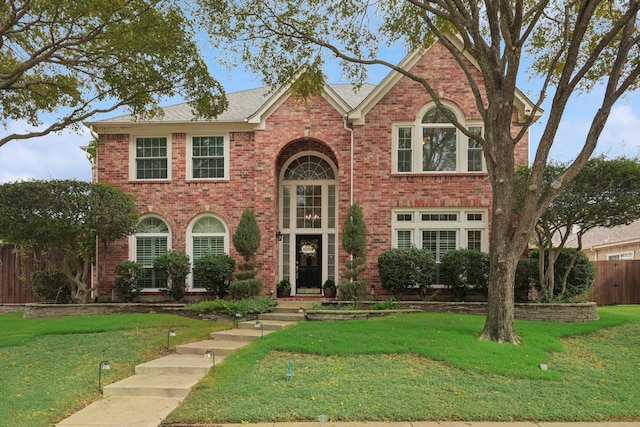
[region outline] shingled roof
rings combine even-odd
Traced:
[[[268,87],[261,87],[226,94],[229,104],[227,110],[210,122],[243,122],[259,110],[263,105],[269,101],[272,94]],[[330,84],[329,87],[352,109],[356,108],[362,101],[376,86],[371,84],[363,84],[357,91],[355,85],[349,84]],[[165,115],[143,121],[149,123],[171,123],[190,122],[195,120],[195,115],[187,102],[162,108]],[[105,124],[130,123],[135,121],[129,114],[116,117],[105,119],[94,122],[96,124]]]
[[[613,246],[634,242],[640,240],[640,219],[628,225],[619,226],[611,228],[597,227],[587,231],[583,236],[582,241],[582,246],[584,250],[596,247]],[[577,237],[574,233],[568,239],[565,245],[567,247],[577,247]]]

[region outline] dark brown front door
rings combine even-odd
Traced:
[[[322,235],[298,235],[296,238],[296,285],[296,294],[321,294],[322,270]]]

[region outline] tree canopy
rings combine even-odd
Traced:
[[[10,120],[25,120],[32,127],[43,125],[45,114],[52,118],[46,127],[0,136],[0,147],[9,141],[41,136],[73,126],[98,113],[105,113],[123,107],[136,117],[143,118],[158,114],[160,99],[177,95],[189,100],[199,116],[209,118],[218,115],[227,106],[223,88],[210,74],[197,46],[192,25],[183,11],[179,1],[165,0],[86,0],[80,1],[48,0],[8,1],[0,3],[0,117],[5,125]]]
[[[482,147],[492,188],[491,234],[489,248],[491,265],[488,294],[488,315],[481,338],[503,342],[520,343],[513,325],[514,278],[517,262],[539,217],[555,197],[577,174],[591,155],[614,104],[626,91],[637,87],[640,70],[640,49],[638,23],[639,0],[595,0],[591,1],[531,0],[498,1],[398,0],[371,2],[356,0],[199,0],[202,20],[215,45],[263,76],[268,84],[278,85],[291,82],[296,77],[293,91],[304,97],[321,89],[325,78],[321,69],[329,58],[341,61],[345,76],[357,83],[366,80],[368,65],[381,64],[419,83],[439,107],[447,94],[439,90],[440,75],[421,76],[410,68],[391,63],[379,56],[380,46],[404,46],[407,50],[428,49],[436,40],[447,49],[465,75],[477,108],[484,122],[484,134],[474,134],[451,117],[458,129]],[[543,174],[565,107],[575,94],[597,86],[602,88],[599,107],[593,118],[582,148],[576,158],[550,186],[543,188]],[[540,106],[545,98],[553,100],[534,159],[520,216],[514,226],[514,177],[516,144],[528,135],[528,129],[540,114]],[[523,72],[523,58],[526,54],[532,61],[531,75],[541,78],[542,84],[530,111],[519,111],[522,125],[513,133],[512,122],[517,92],[516,81]]]
[[[640,218],[640,162],[636,159],[622,158],[608,159],[602,156],[590,159],[576,177],[556,198],[538,220],[535,229],[535,244],[540,248],[539,263],[539,281],[542,291],[541,300],[550,300],[556,295],[564,296],[566,288],[566,281],[578,253],[575,251],[564,272],[555,272],[558,258],[570,235],[576,234],[579,250],[582,246],[582,236],[588,231],[596,227],[604,227],[609,228],[621,225],[627,225]],[[517,200],[522,200],[530,173],[530,168],[522,168],[516,172],[515,189]],[[543,186],[547,187],[567,170],[564,164],[549,164],[545,170]],[[559,273],[562,278],[559,291],[554,290],[556,285],[554,279]]]
[[[91,291],[97,289],[100,279],[92,287],[91,280],[91,266],[96,260],[97,243],[106,252],[109,243],[134,233],[138,218],[138,214],[132,198],[113,186],[70,180],[54,180],[52,181],[32,181],[9,183],[0,185],[0,240],[18,245],[26,249],[40,249],[47,253],[59,253],[64,255],[62,270],[68,278],[72,288],[74,302],[84,302]],[[103,265],[101,278],[105,277],[105,267]]]

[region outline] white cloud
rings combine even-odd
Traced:
[[[34,179],[77,179],[87,181],[91,179],[91,169],[85,153],[80,147],[88,144],[91,138],[86,130],[79,134],[69,130],[56,134],[50,134],[44,137],[11,141],[0,147],[0,183]],[[11,133],[23,131],[28,126],[23,122],[10,122],[5,132]]]

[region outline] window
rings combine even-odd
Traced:
[[[626,253],[612,254],[607,255],[607,260],[633,260],[633,252],[624,252]]]
[[[205,216],[198,219],[192,224],[190,237],[191,243],[191,258],[192,262],[207,254],[224,254],[228,253],[228,237],[227,229],[223,222],[217,218],[212,216]],[[200,288],[204,287],[195,275],[192,275],[192,288]]]
[[[422,156],[423,162],[422,171],[456,171],[457,147],[457,131],[446,115],[446,110],[439,108],[433,108],[424,115],[422,122]],[[453,114],[449,109],[449,113]]]
[[[167,179],[169,175],[168,153],[169,151],[167,137],[139,137],[135,139],[135,178],[143,180],[148,179]]]
[[[146,273],[143,282],[142,287],[146,289],[156,289],[166,287],[166,282],[161,282],[157,277],[153,267],[153,262],[154,258],[167,252],[169,248],[169,229],[166,223],[162,219],[155,217],[148,217],[141,220],[137,227],[134,238],[135,244],[135,261],[144,266]]]
[[[435,284],[443,285],[439,264],[442,257],[447,251],[455,249],[469,249],[481,251],[486,250],[488,246],[488,213],[486,209],[474,209],[462,210],[454,209],[447,211],[423,208],[422,210],[408,209],[397,209],[392,214],[392,224],[394,240],[393,245],[398,248],[408,248],[412,247],[425,248],[431,251],[436,262],[436,271]],[[405,218],[415,218],[414,222],[408,222]]]
[[[225,136],[193,136],[191,139],[191,146],[190,150],[191,156],[190,170],[191,170],[190,176],[194,179],[222,179],[227,178],[228,160],[228,145],[225,141]]]
[[[459,122],[465,123],[464,119],[451,108],[434,107],[429,109],[412,123],[396,123],[394,133],[394,172],[399,173],[452,172],[481,172],[485,170],[482,148],[476,140],[459,131],[452,122],[450,116],[457,117]],[[467,123],[469,132],[475,135],[482,135],[483,129],[481,125]]]

